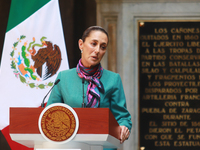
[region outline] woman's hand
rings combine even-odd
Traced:
[[[121,144],[128,138],[130,134],[129,129],[125,126],[120,126],[120,142]]]

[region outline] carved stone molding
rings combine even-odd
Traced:
[[[116,39],[117,33],[117,22],[112,20],[109,23],[108,21],[108,26],[107,26],[108,28],[109,40],[108,53],[107,51],[108,55],[108,70],[110,70],[114,72],[117,72],[117,37]]]
[[[107,52],[103,58],[103,60],[101,62],[102,66],[106,69],[110,70],[114,72],[117,72],[117,29],[118,13],[114,12],[110,12],[108,13],[106,12],[102,12],[97,18],[97,25],[101,26],[108,32],[109,36],[109,44],[107,50]]]

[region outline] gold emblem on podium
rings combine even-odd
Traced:
[[[50,105],[42,111],[39,121],[39,128],[42,135],[48,140],[56,142],[63,142],[71,140],[75,135],[78,129],[77,127],[78,125],[78,118],[74,110],[69,106],[65,104],[54,104]]]

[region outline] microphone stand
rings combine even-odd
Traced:
[[[82,80],[82,85],[83,93],[83,97],[82,108],[85,108],[85,104],[84,99],[85,98],[84,93],[84,83],[85,79],[83,77]]]
[[[46,95],[43,100],[41,104],[42,109],[44,106],[44,101],[47,96],[53,88],[54,86],[60,82],[60,79],[58,79],[54,84],[53,86]]]

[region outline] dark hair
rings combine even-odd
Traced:
[[[99,26],[90,26],[92,27],[87,28],[84,32],[82,36],[82,39],[84,43],[85,41],[85,40],[89,35],[91,32],[92,31],[100,31],[106,34],[109,42],[109,37],[107,32],[105,31],[106,30]]]

